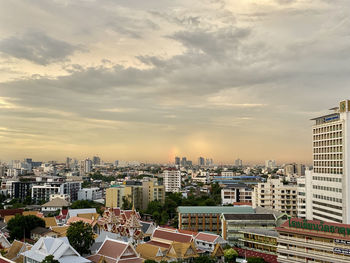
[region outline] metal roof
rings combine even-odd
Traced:
[[[219,214],[223,213],[228,214],[243,214],[241,213],[248,214],[253,214],[255,213],[254,209],[250,206],[179,206],[177,209],[178,212],[187,214],[191,213],[192,214],[196,213],[207,214]]]

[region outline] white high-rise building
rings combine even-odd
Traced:
[[[180,170],[172,169],[168,169],[163,171],[164,181],[165,191],[168,192],[179,192],[179,191],[181,188],[181,172]]]
[[[268,168],[272,169],[276,168],[276,161],[274,160],[266,160],[265,163],[265,168]]]
[[[311,201],[307,206],[307,219],[311,219],[350,224],[350,156],[349,152],[350,148],[350,100],[340,102],[339,107],[332,108],[332,113],[312,119],[315,123],[312,128],[313,138],[313,171],[306,173],[306,192],[311,193],[310,197]]]

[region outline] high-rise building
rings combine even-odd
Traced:
[[[243,164],[241,159],[236,159],[235,162],[235,166],[238,167],[242,167]]]
[[[167,192],[178,192],[181,188],[181,172],[180,170],[172,169],[168,169],[163,171],[164,183],[166,193]]]
[[[199,157],[198,160],[198,165],[200,166],[204,166],[205,164],[205,158],[203,157]]]
[[[175,157],[175,165],[180,165],[180,157]]]
[[[98,156],[93,156],[92,163],[94,165],[100,165],[101,163],[100,157]]]
[[[187,158],[186,157],[182,157],[181,164],[181,166],[187,166]]]
[[[313,171],[306,172],[306,193],[310,195],[310,204],[306,206],[307,212],[307,219],[319,220],[350,224],[350,156],[348,152],[350,149],[350,100],[340,102],[339,107],[335,107],[331,109],[331,113],[312,119],[316,123],[312,126],[313,142]]]
[[[276,168],[276,161],[274,160],[266,160],[265,163],[265,168],[268,168],[272,169]]]
[[[66,168],[68,169],[72,166],[70,165],[72,160],[70,157],[69,157],[67,157],[66,160]]]
[[[81,175],[88,174],[86,173],[91,173],[92,169],[92,161],[88,158],[82,161],[81,162],[80,171]]]

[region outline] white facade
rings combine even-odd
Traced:
[[[80,190],[79,189],[78,196],[78,200],[93,200],[102,199],[102,191],[98,188],[84,188]]]
[[[266,160],[265,163],[265,168],[268,168],[273,169],[277,167],[276,162],[275,160]]]
[[[306,184],[305,177],[301,177],[297,179],[297,195],[298,193],[297,200],[297,217],[305,219],[306,217]]]
[[[32,191],[31,196],[32,200],[36,203],[39,203],[43,201],[49,201],[52,194],[56,194],[60,193],[60,188],[55,186],[47,185],[37,185],[32,187]]]
[[[254,191],[252,197],[252,205],[254,209],[259,206],[262,207],[272,209],[285,213],[291,216],[297,216],[297,185],[285,184],[279,179],[268,179],[266,183],[260,183],[254,187]]]
[[[246,186],[241,185],[243,186],[238,185],[240,186],[233,186],[221,189],[221,195],[222,205],[233,204],[237,202],[242,202],[247,203],[247,202],[251,203],[252,201],[252,189]]]
[[[312,193],[310,206],[307,206],[309,217],[306,219],[311,219],[350,224],[350,176],[349,178],[350,160],[349,148],[350,124],[349,119],[350,101],[342,101],[339,107],[333,108],[334,112],[330,114],[313,119],[315,123],[312,128],[313,138],[313,172],[308,174],[311,183],[307,191]]]
[[[179,191],[181,188],[181,171],[179,170],[164,170],[163,174],[164,180],[165,191],[168,192],[179,192]]]

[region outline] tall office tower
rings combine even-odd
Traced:
[[[313,219],[350,224],[350,156],[349,152],[350,148],[350,142],[349,138],[350,134],[350,100],[340,102],[339,107],[332,108],[332,113],[312,119],[315,123],[312,128],[313,138],[313,171],[306,174],[306,188],[306,192],[311,194],[310,199],[312,200],[307,207],[307,215],[308,219]]]
[[[187,158],[186,157],[182,157],[181,164],[182,166],[186,166],[187,164]]]
[[[266,160],[265,163],[265,168],[268,168],[272,169],[276,168],[276,161],[274,160]]]
[[[199,157],[198,160],[198,165],[200,166],[204,166],[205,164],[205,158],[203,157]]]
[[[70,167],[70,166],[72,159],[69,157],[67,157],[66,160],[66,164],[65,165],[68,170]]]
[[[243,164],[241,159],[236,159],[235,162],[235,166],[237,167],[241,167],[242,165]]]
[[[100,165],[101,161],[100,162],[100,157],[97,156],[93,156],[93,157],[92,161],[93,165]]]
[[[297,164],[296,167],[296,172],[298,175],[299,176],[304,176],[305,174],[305,165],[301,164]]]
[[[175,165],[180,165],[180,157],[175,157]]]

